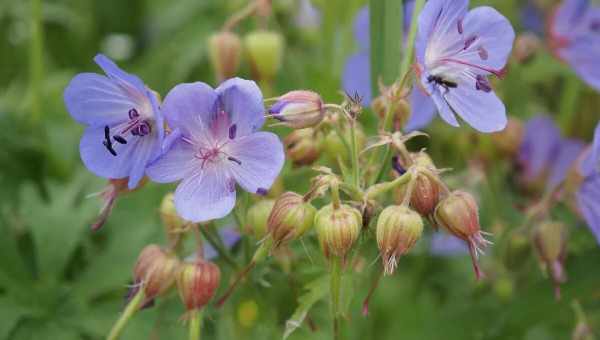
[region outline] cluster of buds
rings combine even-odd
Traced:
[[[377,223],[376,234],[378,247],[381,253],[385,274],[390,275],[394,273],[399,258],[410,250],[421,237],[423,229],[423,222],[421,216],[416,212],[404,206],[390,206],[384,209],[379,216]]]
[[[555,286],[555,294],[557,299],[560,299],[560,285],[566,281],[566,274],[564,268],[564,263],[566,256],[567,232],[564,224],[557,222],[545,221],[536,226],[533,232],[533,241],[534,247],[539,257],[542,268],[551,278]]]

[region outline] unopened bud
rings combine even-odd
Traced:
[[[299,129],[316,126],[323,120],[325,113],[324,104],[319,94],[311,91],[301,90],[289,92],[277,99],[277,102],[268,110],[272,117],[282,122],[283,124],[292,128]]]
[[[416,212],[404,206],[390,206],[384,209],[379,216],[376,229],[377,243],[382,257],[385,274],[390,275],[394,273],[399,258],[410,250],[421,237],[423,229],[423,222],[421,216]]]
[[[472,259],[474,269],[477,278],[481,278],[481,273],[477,261],[478,256],[491,242],[487,241],[483,236],[480,228],[478,206],[472,195],[463,191],[455,191],[439,203],[435,210],[434,215],[436,223],[444,228],[453,235],[467,242]]]
[[[513,55],[518,63],[526,63],[531,60],[542,47],[542,43],[540,39],[536,34],[529,32],[524,33],[520,34],[516,37],[513,51]]]
[[[247,223],[244,231],[249,234],[260,240],[264,238],[267,232],[267,222],[270,214],[275,203],[275,201],[270,199],[265,199],[259,201],[255,203],[248,209],[246,221]]]
[[[566,256],[567,233],[564,223],[546,221],[538,225],[533,232],[533,240],[536,251],[542,264],[543,269],[550,275],[555,286],[556,299],[560,298],[560,290],[559,286],[566,281],[566,274],[564,270],[564,263]]]
[[[331,203],[319,210],[315,216],[315,224],[319,241],[326,257],[335,256],[343,258],[348,252],[359,236],[362,228],[362,218],[361,214],[358,210],[347,205],[342,204],[339,208],[335,208]]]
[[[234,32],[224,31],[212,35],[209,39],[209,48],[210,60],[218,80],[219,83],[236,75],[240,62],[241,50],[242,48],[240,39]]]
[[[276,245],[287,241],[301,237],[306,231],[312,227],[316,209],[299,194],[292,192],[286,192],[276,200],[269,216],[267,224],[269,232]]]
[[[502,131],[491,134],[492,141],[496,148],[503,154],[509,156],[514,156],[520,149],[524,134],[524,128],[522,122],[517,118],[512,118],[512,117],[508,119],[506,128]]]
[[[439,201],[440,193],[440,185],[435,180],[421,172],[418,172],[414,181],[410,198],[410,206],[422,215],[427,216],[432,215]],[[406,191],[409,185],[405,185],[397,188],[395,192],[396,204],[401,204],[405,201]],[[430,176],[437,176],[437,175],[430,171]]]
[[[348,149],[341,138],[338,132],[331,130],[327,135],[324,140],[323,144],[323,148],[328,157],[333,160],[334,160],[337,165],[337,159],[340,158],[345,161],[349,159],[349,153]],[[357,141],[357,149],[360,150],[364,149],[366,138],[362,129],[357,123],[355,130]],[[351,139],[351,133],[350,128],[347,127],[343,129],[341,133],[344,139],[350,143]]]
[[[251,63],[252,70],[256,78],[269,81],[274,78],[281,66],[284,46],[284,40],[279,32],[260,30],[252,32],[245,36],[244,43],[246,49]]]
[[[177,288],[181,299],[187,310],[199,309],[205,306],[211,300],[219,286],[220,280],[220,271],[218,266],[211,262],[198,258],[192,263],[185,263],[181,265],[180,270],[177,276]]]
[[[172,236],[186,232],[189,224],[177,214],[174,203],[174,193],[167,193],[164,197],[161,203],[160,208],[160,215],[163,225],[168,236]]]
[[[309,165],[318,159],[321,153],[322,142],[320,135],[312,128],[295,130],[284,139],[284,143],[287,155],[292,161],[294,165],[298,166]]]
[[[141,284],[145,294],[146,299],[151,299],[161,295],[170,289],[175,279],[179,262],[178,258],[173,254],[166,251],[157,245],[152,244],[145,247],[140,254],[134,268],[134,280],[136,284]]]

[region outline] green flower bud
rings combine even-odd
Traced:
[[[236,33],[225,31],[211,35],[209,39],[209,53],[212,66],[219,82],[221,82],[236,75],[240,63],[241,49],[242,49],[241,42]]]
[[[285,145],[288,158],[292,160],[293,164],[297,166],[309,165],[318,159],[321,153],[321,147],[322,143],[320,135],[312,128],[302,129],[296,130],[289,134],[284,140],[284,145]]]
[[[546,221],[538,225],[533,232],[533,239],[534,247],[539,257],[543,268],[550,276],[555,285],[555,293],[558,300],[560,297],[560,284],[566,282],[566,274],[564,268],[564,262],[566,258],[567,232],[565,225],[561,223],[557,222]]]
[[[390,276],[395,270],[399,257],[403,255],[409,251],[421,237],[423,229],[423,222],[421,216],[416,212],[404,206],[397,205],[395,206],[390,206],[384,209],[379,216],[376,229],[377,243],[382,257],[385,274]]]
[[[271,31],[259,30],[247,34],[244,39],[244,44],[248,54],[251,64],[252,70],[256,78],[268,81],[274,78],[281,66],[284,46],[284,41],[282,36],[280,33]]]
[[[187,310],[199,309],[205,306],[211,300],[219,286],[220,280],[220,271],[218,266],[199,257],[195,262],[182,264],[176,280],[177,284],[177,288],[181,299]]]
[[[270,199],[265,199],[257,202],[250,207],[247,212],[247,217],[246,221],[247,223],[244,229],[244,232],[253,236],[257,239],[263,239],[267,233],[267,222],[270,214],[275,203],[275,201]]]
[[[149,300],[161,295],[168,291],[174,283],[179,263],[178,257],[173,254],[164,250],[157,245],[152,244],[145,247],[140,254],[134,268],[134,280],[137,284],[141,284],[145,294],[146,299]]]
[[[416,177],[414,180],[410,201],[410,206],[422,215],[427,216],[432,215],[439,201],[440,195],[440,184],[428,176],[422,173],[417,173]],[[404,185],[397,188],[394,193],[396,203],[399,204],[403,203],[408,185]],[[432,173],[431,173],[431,176],[438,176]]]
[[[169,193],[164,196],[160,206],[159,212],[165,231],[169,238],[183,233],[188,230],[189,223],[183,219],[177,214],[176,209],[174,203],[174,193]]]
[[[325,111],[324,104],[319,94],[312,91],[304,90],[291,91],[277,98],[277,102],[270,107],[269,112],[273,118],[282,122],[281,124],[288,126],[295,129],[299,129],[316,126],[322,121],[325,115]]]
[[[334,160],[336,164],[339,156],[342,160],[347,161],[349,156],[348,150],[344,144],[343,140],[340,137],[337,132],[332,130],[326,136],[324,140],[323,145],[324,151],[330,159]],[[364,133],[361,127],[357,124],[355,128],[356,135],[357,139],[357,146],[358,150],[364,149],[366,138]],[[346,141],[350,144],[351,138],[351,132],[349,128],[344,128],[341,133]]]
[[[276,245],[301,237],[307,231],[312,227],[314,217],[316,210],[310,203],[305,201],[301,195],[293,192],[286,192],[279,197],[275,202],[268,219],[267,224],[268,230],[272,238]]]
[[[319,210],[315,216],[315,224],[317,231],[318,238],[325,256],[328,257],[333,256],[344,257],[358,238],[362,227],[362,214],[356,209],[347,205],[342,204],[339,208],[335,209],[331,203]]]

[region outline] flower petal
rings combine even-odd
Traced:
[[[206,84],[201,82],[179,84],[171,89],[165,98],[162,108],[165,113],[167,122],[172,129],[179,129],[184,135],[200,141],[206,140],[206,136],[212,115],[216,109],[216,104],[218,97],[216,91]]]
[[[101,54],[97,54],[94,59],[97,65],[101,67],[106,74],[113,80],[117,82],[122,86],[129,91],[134,92],[138,92],[138,94],[145,94],[146,88],[143,81],[136,76],[128,73],[122,70],[111,60],[107,57]]]
[[[161,143],[157,138],[153,138],[149,136],[137,138],[137,145],[134,153],[133,151],[129,160],[131,163],[131,170],[129,175],[128,188],[133,189],[137,186],[139,182],[144,176],[148,165],[152,159],[161,149]]]
[[[211,119],[211,124],[218,126],[216,136],[222,137],[224,135],[226,136],[231,125],[236,125],[236,136],[245,136],[259,129],[264,123],[265,119],[264,114],[265,110],[264,106],[262,93],[254,81],[246,80],[239,78],[232,78],[222,83],[216,90],[222,109],[228,116],[228,124],[224,124],[219,112],[213,112]]]
[[[590,37],[584,37],[574,40],[567,48],[559,49],[558,52],[559,56],[570,65],[578,76],[582,79],[590,86],[599,91],[600,91],[600,67],[598,67],[598,61],[600,58],[600,34],[594,39]]]
[[[460,126],[452,110],[447,102],[442,95],[439,90],[435,89],[432,92],[431,98],[433,101],[441,117],[444,121],[452,126],[456,127]]]
[[[151,180],[158,183],[170,183],[181,179],[189,175],[198,165],[198,161],[193,157],[196,151],[193,146],[180,139],[173,143],[171,147],[159,158],[150,164],[146,170],[146,173]]]
[[[518,156],[518,161],[524,169],[524,178],[532,180],[540,176],[545,169],[550,166],[550,163],[557,152],[561,138],[560,131],[551,118],[545,115],[538,115],[528,121],[525,127],[525,131],[523,141],[520,148]]]
[[[593,143],[592,148],[592,158],[596,168],[600,171],[600,124],[599,122],[595,130]]]
[[[230,156],[235,158],[239,163],[231,161],[231,165],[229,170],[239,185],[249,192],[256,193],[269,189],[282,169],[285,159],[283,146],[277,135],[269,132],[258,132],[251,135],[240,138],[228,144],[225,151]]]
[[[573,167],[575,162],[585,147],[584,143],[582,141],[575,139],[565,139],[560,142],[560,146],[555,160],[553,161],[552,168],[547,184],[548,190],[553,190],[565,180],[569,170]]]
[[[579,208],[587,223],[590,229],[596,238],[598,243],[600,244],[600,174],[597,174],[585,180],[577,194],[577,199]]]
[[[208,163],[205,167],[194,172],[190,176],[185,178],[178,186],[175,192],[174,202],[177,211],[180,216],[185,219],[192,222],[203,222],[224,217],[230,213],[234,206],[236,197],[235,188],[235,183],[226,170],[214,163]]]
[[[139,107],[140,103],[138,102],[125,91],[109,78],[98,74],[90,73],[81,73],[74,77],[64,91],[64,101],[68,111],[75,120],[82,124],[98,127],[107,125],[111,126],[128,120],[128,113],[130,109]]]
[[[436,107],[431,97],[424,92],[418,85],[414,85],[409,100],[410,100],[411,114],[409,121],[405,127],[405,131],[408,132],[424,128],[433,120],[436,114]]]
[[[369,15],[370,15],[368,6],[363,6],[357,13],[354,20],[353,27],[354,36],[357,41],[360,48],[366,50],[370,49],[370,20]]]
[[[348,58],[344,67],[342,78],[342,87],[348,94],[353,95],[356,93],[363,98],[362,104],[365,106],[369,106],[372,100],[369,52],[367,50],[353,55]]]

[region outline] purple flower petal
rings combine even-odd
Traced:
[[[543,13],[533,0],[529,0],[525,7],[521,11],[521,21],[523,25],[523,28],[527,31],[533,32],[539,35],[543,35],[545,30],[544,15]]]
[[[585,180],[577,193],[577,200],[579,208],[587,223],[590,229],[596,238],[598,243],[600,244],[600,174],[596,173],[595,175],[589,177]]]
[[[285,157],[282,143],[275,134],[267,132],[257,132],[257,133],[234,140],[227,146],[226,152],[240,163],[230,162],[230,171],[239,185],[249,192],[256,193],[260,190],[268,190],[271,186],[282,169],[285,159]]]
[[[431,254],[439,256],[450,256],[465,255],[469,253],[467,246],[465,242],[451,235],[439,232],[431,235],[430,250]]]
[[[430,97],[433,101],[442,119],[451,126],[458,127],[460,126],[452,110],[447,102],[436,89]]]
[[[548,190],[553,190],[565,180],[569,170],[573,167],[575,162],[585,147],[585,145],[582,141],[574,139],[565,139],[560,142],[559,150],[552,165],[552,169],[547,184]]]
[[[362,104],[366,106],[370,105],[372,99],[370,66],[369,51],[364,51],[353,55],[347,59],[342,76],[342,87],[348,94],[353,95],[356,93],[363,98]]]
[[[179,184],[175,192],[174,199],[175,206],[180,216],[188,221],[197,222],[203,222],[224,217],[232,210],[235,204],[236,193],[235,190],[235,182],[224,168],[217,163],[208,163],[205,167],[196,170]]]
[[[197,166],[198,165],[194,155],[196,151],[193,146],[180,139],[173,144],[162,157],[155,161],[147,168],[146,173],[152,181],[160,183],[168,183],[180,180],[192,173]]]
[[[99,54],[95,56],[94,60],[111,79],[119,83],[125,89],[132,92],[137,90],[140,94],[144,94],[146,90],[144,83],[141,79],[136,76],[123,71],[111,60],[102,54]]]
[[[368,6],[363,6],[358,12],[355,17],[353,26],[354,34],[355,38],[359,45],[360,49],[366,50],[370,50],[370,17],[369,10]]]
[[[592,157],[593,161],[595,164],[596,169],[599,169],[600,165],[600,122],[595,129],[593,144],[592,147]]]
[[[437,111],[433,101],[416,83],[413,87],[409,100],[411,109],[411,116],[405,127],[405,131],[408,132],[423,128],[428,125],[435,117]]]
[[[222,109],[229,117],[229,121],[230,125],[225,126],[226,130],[218,132],[228,135],[230,126],[236,124],[237,136],[241,137],[249,134],[261,128],[265,120],[264,112],[265,112],[262,93],[254,81],[245,80],[240,78],[232,78],[221,84],[216,90]],[[213,114],[212,121],[214,123],[219,113],[217,112]]]
[[[571,43],[568,48],[559,50],[560,57],[570,65],[578,76],[590,86],[599,91],[600,91],[600,69],[599,65],[600,55],[600,33],[597,33],[598,37],[597,39],[593,39],[587,38],[583,39],[579,39]]]
[[[553,158],[557,153],[561,138],[559,130],[552,119],[544,115],[539,115],[528,121],[525,127],[525,131],[522,144],[518,156],[518,162],[523,167],[525,179],[532,180],[540,176],[544,170],[548,168]]]

